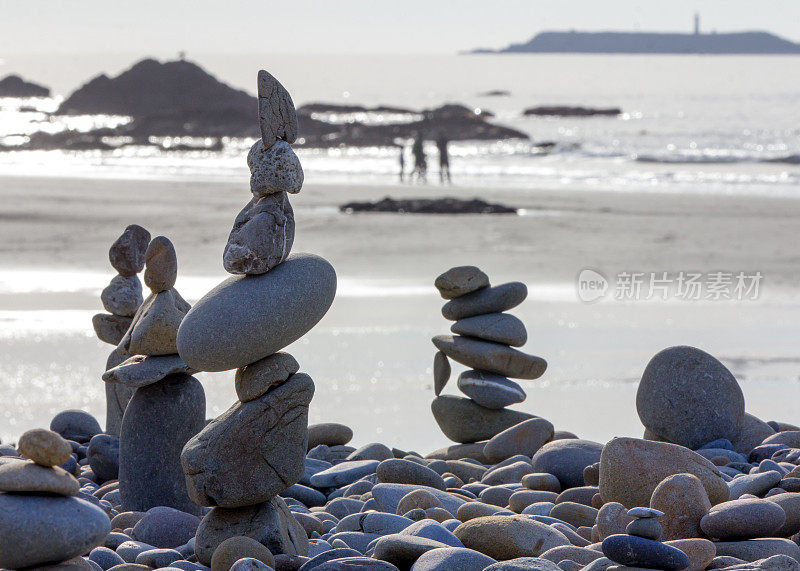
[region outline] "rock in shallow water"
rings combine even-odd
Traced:
[[[225,413],[210,423],[185,445],[181,458],[190,497],[200,505],[233,508],[264,502],[298,481],[303,474],[307,439],[308,407],[314,392],[314,383],[308,375],[300,373],[292,376],[288,381],[258,398],[245,403],[237,402]]]
[[[120,462],[119,475],[122,503],[126,510],[145,511],[156,506],[167,506],[191,513],[199,513],[200,507],[190,500],[186,490],[186,482],[180,459],[181,451],[188,440],[202,429],[205,423],[205,395],[201,383],[191,376],[180,374],[170,376],[154,384],[138,389],[128,405],[123,419],[120,440]]]
[[[507,377],[523,379],[537,379],[546,371],[547,362],[542,358],[527,354],[502,344],[462,336],[436,335],[432,340],[437,349],[443,352],[451,359],[469,367],[494,373]]]
[[[109,518],[99,507],[81,499],[64,497],[6,494],[0,494],[0,567],[12,569],[44,564],[49,562],[62,561],[86,553],[103,542],[111,529]]]
[[[719,438],[726,438],[732,442],[738,440],[745,411],[743,394],[735,378],[726,367],[711,355],[693,347],[679,346],[665,349],[654,356],[647,365],[637,390],[636,405],[639,416],[645,427],[669,441],[693,449]]]
[[[230,537],[245,536],[252,538],[268,548],[272,554],[307,555],[309,548],[308,538],[303,528],[295,519],[281,498],[276,497],[265,503],[239,508],[214,508],[203,518],[197,531],[195,549],[199,562],[205,565],[210,565],[213,553],[217,546]]]
[[[489,439],[506,429],[528,419],[534,418],[531,414],[509,409],[495,410],[482,407],[470,399],[446,395],[437,397],[432,403],[431,408],[435,419],[442,431],[450,440],[460,443],[471,443]]]
[[[234,276],[224,281],[198,301],[182,321],[177,340],[178,352],[189,365],[200,371],[221,371],[242,367],[272,354],[300,338],[320,320],[330,307],[336,292],[336,275],[332,266],[323,258],[310,254],[292,254],[286,261],[265,274],[254,276]]]

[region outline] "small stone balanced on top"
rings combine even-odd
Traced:
[[[118,347],[118,351],[130,358],[103,374],[104,381],[125,386],[134,390],[121,423],[119,463],[119,487],[123,508],[128,511],[145,511],[156,506],[167,506],[198,515],[202,509],[188,497],[179,455],[187,441],[201,430],[205,422],[205,395],[201,383],[191,375],[194,371],[179,357],[176,342],[179,326],[190,307],[174,287],[177,276],[177,257],[172,243],[166,237],[158,236],[151,241],[146,251],[144,281],[152,293],[141,305]]]
[[[100,295],[104,307],[109,313],[96,314],[92,320],[95,331],[100,340],[113,345],[118,345],[131,323],[139,307],[143,302],[142,285],[137,275],[144,267],[146,250],[150,240],[150,233],[139,225],[130,225],[109,249],[109,259],[113,267],[118,273]],[[119,436],[121,420],[134,389],[118,384],[106,384],[106,434]],[[107,358],[106,370],[116,366],[127,358],[116,349]]]
[[[455,335],[437,335],[432,340],[438,351],[434,359],[434,386],[437,397],[432,404],[432,411],[438,424],[446,436],[457,443],[471,443],[487,440],[516,424],[535,417],[523,412],[507,409],[509,405],[523,402],[527,396],[521,386],[508,378],[535,379],[543,374],[547,366],[545,359],[524,353],[513,348],[524,345],[527,339],[526,326],[517,318],[504,312],[519,305],[527,297],[527,288],[522,282],[512,282],[490,287],[488,276],[475,266],[458,266],[450,269],[435,280],[435,285],[444,299],[449,300],[442,308],[443,317],[454,322],[450,329]],[[468,398],[440,394],[450,377],[451,369],[448,358],[472,368],[459,375],[458,387]]]
[[[196,534],[195,551],[200,563],[210,566],[213,553],[222,542],[234,536],[247,536],[261,543],[274,554],[307,555],[309,547],[307,535],[277,494],[299,481],[303,473],[308,439],[308,408],[314,392],[314,383],[290,354],[279,351],[305,334],[325,315],[335,297],[336,273],[328,261],[312,254],[290,254],[294,236],[294,218],[287,194],[300,192],[303,180],[302,168],[290,145],[297,137],[296,112],[288,91],[265,70],[258,74],[260,128],[262,136],[248,152],[252,198],[236,218],[222,257],[225,270],[236,275],[222,282],[197,302],[181,323],[177,340],[179,355],[192,368],[204,371],[236,370],[235,387],[239,400],[186,444],[181,457],[190,496],[198,504],[212,508],[203,519]]]

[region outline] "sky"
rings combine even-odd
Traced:
[[[498,48],[513,42],[523,42],[544,29],[676,31],[690,31],[695,10],[701,14],[701,27],[707,31],[767,30],[800,42],[800,0],[547,0],[407,0],[391,2],[384,0],[142,0],[127,2],[111,0],[0,0],[0,55],[24,53],[175,53],[183,49],[190,53],[452,53],[476,47]]]

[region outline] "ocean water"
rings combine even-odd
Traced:
[[[489,55],[375,56],[190,54],[190,58],[224,81],[253,93],[257,68],[268,68],[290,89],[297,104],[319,101],[373,106],[380,104],[423,109],[454,101],[495,113],[493,121],[528,132],[530,140],[451,143],[452,169],[456,184],[468,186],[496,185],[524,189],[581,188],[626,191],[689,192],[794,196],[800,180],[800,86],[795,79],[800,59],[792,56],[667,56]],[[148,178],[194,177],[229,179],[246,174],[241,154],[251,141],[233,140],[220,152],[174,152],[132,147],[106,152],[0,152],[0,174],[38,173],[65,176]],[[0,74],[15,71],[54,87],[56,99],[34,101],[0,100],[0,142],[17,143],[34,130],[86,129],[125,122],[123,117],[94,117],[50,118],[46,113],[74,88],[101,71],[115,75],[140,58],[130,54],[84,56],[6,56]],[[304,150],[299,151],[307,175],[317,181],[396,184],[399,152],[391,148]],[[579,105],[622,108],[620,117],[562,118],[523,117],[523,109],[539,105]],[[395,118],[374,115],[367,117],[342,116],[329,119],[383,121]],[[509,90],[509,97],[487,97],[480,94],[494,89]],[[536,143],[556,142],[552,152],[543,153]],[[435,165],[435,149],[427,149]],[[438,178],[434,168],[430,178],[434,184]]]

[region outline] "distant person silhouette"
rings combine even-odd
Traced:
[[[404,182],[405,170],[405,144],[400,144],[399,146],[400,150],[399,155],[399,179],[401,183]]]
[[[412,173],[412,180],[413,180],[414,175],[419,182],[426,183],[427,173],[427,162],[424,150],[424,136],[420,133],[416,133],[412,148],[412,154],[414,161],[414,167]]]
[[[440,183],[444,184],[446,178],[448,184],[452,184],[449,161],[448,140],[443,133],[439,133],[436,142],[439,153],[440,179]]]

